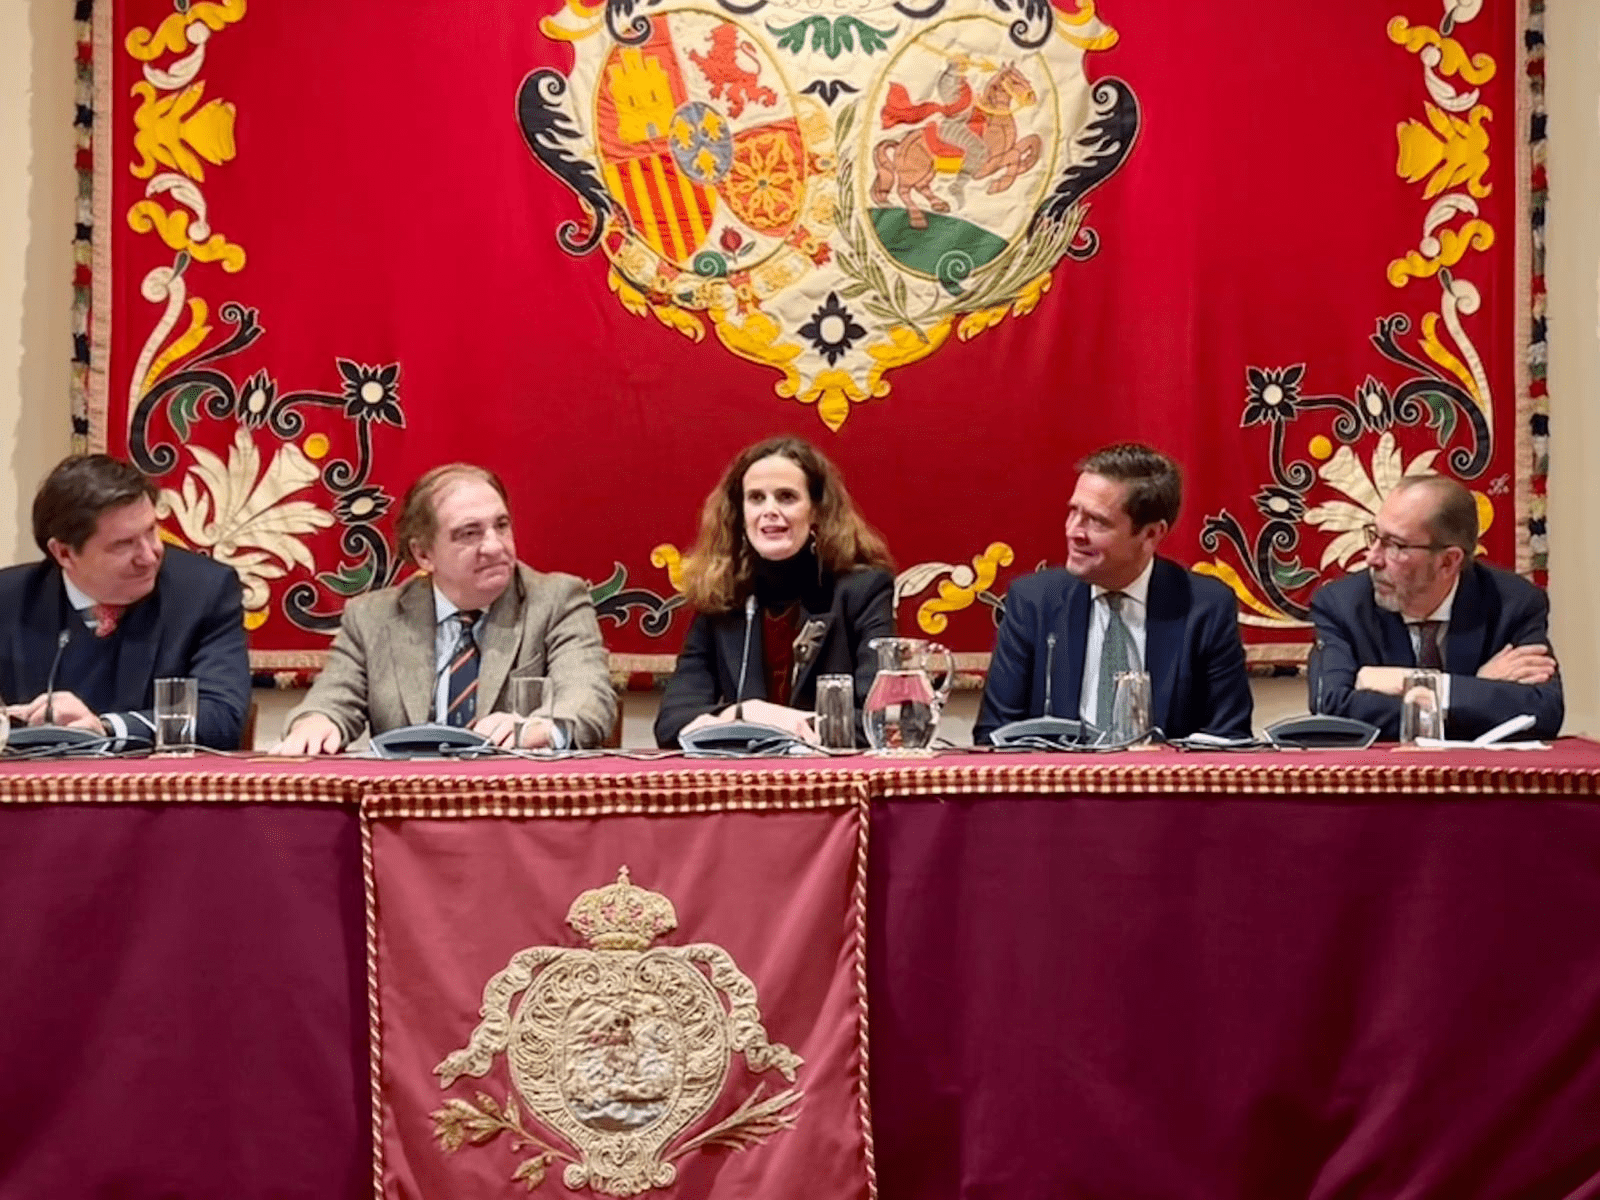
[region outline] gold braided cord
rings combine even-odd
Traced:
[[[378,966],[378,946],[376,881],[371,822],[363,816],[360,825],[364,895],[364,913],[367,995],[369,1026],[369,1085],[370,1089],[373,1185],[374,1200],[384,1200],[384,1163],[382,1127],[384,1109],[382,1101],[382,1032]]]
[[[857,808],[857,846],[853,892],[855,923],[854,969],[857,995],[858,1031],[858,1096],[868,1200],[876,1200],[877,1186],[874,1137],[872,1132],[870,1090],[870,1050],[867,972],[867,880],[871,797],[863,788]]]
[[[578,771],[561,764],[527,763],[357,765],[337,760],[308,769],[220,769],[203,757],[186,766],[153,770],[123,764],[65,766],[19,762],[0,765],[0,805],[68,803],[297,803],[359,807],[371,818],[568,817],[830,809],[854,805],[863,791],[871,800],[1049,794],[1080,797],[1217,795],[1238,797],[1403,795],[1466,796],[1592,796],[1600,793],[1600,757],[1593,766],[1541,766],[1537,755],[1504,754],[1485,764],[1463,765],[1444,755],[1396,751],[1361,762],[1327,762],[1317,751],[1260,756],[1128,754],[1007,758],[996,755],[951,755],[922,760],[829,759],[807,767],[784,761],[657,770],[626,760],[590,760]]]

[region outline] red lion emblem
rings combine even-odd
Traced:
[[[687,52],[688,57],[696,64],[711,87],[711,98],[726,100],[731,118],[739,118],[748,100],[769,108],[776,104],[777,96],[773,90],[759,84],[760,64],[752,44],[738,39],[738,30],[734,25],[725,23],[718,26],[712,34],[710,53],[703,55],[693,50]],[[755,69],[747,69],[739,63],[738,55],[742,51],[752,63]]]

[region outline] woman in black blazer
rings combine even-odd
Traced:
[[[812,444],[784,435],[750,446],[734,460],[703,506],[699,534],[683,565],[683,593],[696,612],[654,724],[658,745],[674,746],[683,731],[735,720],[735,703],[742,700],[742,720],[774,726],[815,742],[812,718],[818,674],[853,673],[858,711],[876,672],[876,656],[868,647],[872,639],[894,634],[892,565],[884,539],[858,514],[836,468]]]

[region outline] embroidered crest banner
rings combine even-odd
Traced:
[[[1232,586],[1256,660],[1294,662],[1303,652],[1311,592],[1366,560],[1362,529],[1400,476],[1445,471],[1475,492],[1489,560],[1542,571],[1544,435],[1541,209],[1540,7],[1478,0],[1359,0],[1338,6],[1205,6],[1182,0],[852,0],[822,9],[800,0],[504,0],[274,5],[237,0],[97,0],[84,23],[86,195],[79,416],[89,444],[129,456],[160,481],[166,534],[239,570],[258,670],[315,668],[345,601],[403,573],[391,526],[398,495],[426,467],[455,458],[485,463],[507,478],[525,560],[587,577],[622,667],[663,668],[683,636],[679,568],[705,494],[740,447],[778,430],[808,435],[841,464],[856,500],[896,553],[901,628],[985,653],[1009,580],[1059,559],[1075,458],[1117,439],[1150,440],[1186,466],[1185,511],[1163,550]]]
[[[727,783],[689,794],[668,784],[598,817],[572,798],[554,804],[472,796],[453,801],[375,800],[369,804],[375,1139],[381,1195],[496,1196],[523,1191],[673,1197],[868,1197],[870,1177],[864,1071],[864,817],[854,788],[842,784],[801,811],[780,801],[748,812]]]

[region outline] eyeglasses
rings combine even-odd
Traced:
[[[1406,543],[1389,536],[1380,534],[1375,526],[1368,524],[1362,530],[1367,549],[1381,548],[1386,555],[1396,555],[1415,550],[1424,550],[1430,552],[1437,552],[1450,548],[1446,545],[1435,543]]]

